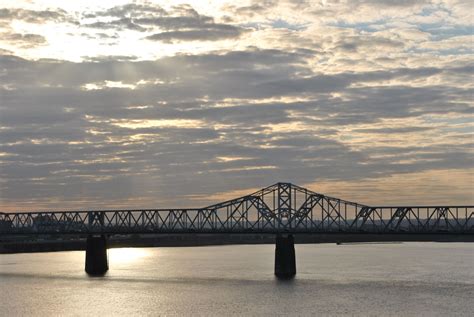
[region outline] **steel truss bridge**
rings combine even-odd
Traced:
[[[290,183],[278,183],[246,196],[202,208],[182,209],[112,210],[84,211],[55,211],[0,213],[0,235],[11,234],[31,235],[46,234],[81,234],[85,235],[98,234],[169,233],[329,233],[337,232],[342,233],[474,233],[474,206],[415,206],[375,207],[323,195]]]
[[[275,276],[287,278],[296,275],[296,264],[293,234],[303,233],[310,234],[326,233],[351,234],[369,233],[374,234],[432,234],[441,235],[454,234],[467,236],[474,234],[474,206],[418,206],[374,207],[323,195],[289,183],[278,183],[246,196],[202,208],[190,209],[105,210],[0,213],[0,236],[15,235],[87,235],[85,269],[88,274],[104,274],[108,269],[107,246],[107,236],[117,234],[168,234],[213,233],[226,234],[237,233],[242,234],[249,233],[276,234],[275,263]]]

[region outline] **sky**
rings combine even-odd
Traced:
[[[372,205],[474,205],[473,5],[470,1],[436,0],[219,1],[20,1],[0,1],[0,211],[138,208],[200,207],[246,194],[277,182],[291,182],[323,194]]]

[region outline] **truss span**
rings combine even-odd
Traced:
[[[290,183],[277,183],[246,196],[202,208],[188,209],[107,210],[91,211],[73,211],[0,213],[0,235],[17,234],[79,234],[83,235],[98,234],[167,233],[329,233],[333,232],[364,233],[474,233],[474,206],[416,206],[374,207],[323,195]]]

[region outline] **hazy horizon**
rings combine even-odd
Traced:
[[[90,209],[200,207],[244,195],[278,182],[290,182],[322,194],[370,205],[474,205],[473,36],[472,4],[467,1],[442,0],[289,2],[285,1],[177,1],[172,4],[162,1],[0,1],[0,211]]]

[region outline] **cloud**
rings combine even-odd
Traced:
[[[143,4],[132,3],[119,6],[115,6],[106,10],[86,13],[83,15],[85,18],[106,17],[117,17],[121,18],[124,17],[128,17],[148,15],[166,15],[167,13],[161,6],[154,4]]]
[[[2,90],[0,145],[1,177],[9,182],[3,185],[2,194],[10,200],[18,200],[30,191],[29,199],[41,202],[41,196],[53,190],[74,201],[81,195],[93,202],[98,195],[107,201],[144,193],[151,184],[160,194],[162,205],[166,202],[165,196],[179,190],[200,195],[222,190],[224,179],[233,178],[234,188],[243,188],[249,183],[263,185],[282,179],[302,183],[312,182],[315,178],[347,180],[382,177],[407,172],[419,172],[431,170],[472,168],[469,138],[461,140],[457,135],[464,127],[454,125],[443,141],[433,137],[445,130],[451,119],[441,117],[446,113],[462,117],[472,113],[468,90],[457,87],[412,87],[408,84],[419,79],[466,71],[466,67],[438,69],[434,67],[417,69],[403,68],[394,70],[359,73],[347,72],[330,75],[299,76],[308,72],[305,53],[250,49],[226,53],[170,57],[152,61],[138,61],[125,58],[100,58],[79,63],[49,60],[30,61],[12,56],[4,56],[0,60],[9,88]],[[84,90],[80,88],[89,82],[124,81],[127,85],[135,85],[134,89],[103,86],[96,90]],[[377,86],[378,81],[402,79],[405,85]],[[249,159],[223,161],[218,158],[228,156],[246,157]],[[204,190],[195,186],[202,182],[209,184]],[[434,123],[429,120],[438,115],[441,121]],[[145,124],[150,120],[169,124]],[[183,177],[189,181],[186,186],[180,181]],[[414,119],[425,126],[417,127]],[[151,199],[145,194],[143,203]],[[19,185],[25,190],[20,193],[17,189]],[[389,136],[390,144],[382,139]]]
[[[12,45],[24,48],[30,48],[38,46],[47,44],[46,38],[42,36],[37,34],[32,34],[26,33],[28,34],[10,33],[1,33],[0,36],[4,42],[6,42],[12,44]]]
[[[367,5],[383,7],[408,7],[416,5],[421,5],[431,3],[427,0],[403,0],[399,1],[383,0],[358,0],[353,2],[355,6],[356,5]]]
[[[249,29],[228,24],[216,23],[212,17],[201,15],[189,5],[182,5],[173,7],[167,11],[159,6],[149,5],[144,5],[130,4],[128,5],[114,7],[104,11],[86,14],[85,18],[119,18],[117,19],[103,21],[99,20],[95,22],[82,24],[84,27],[100,29],[131,30],[142,32],[146,31],[156,32],[146,37],[144,38],[154,41],[160,41],[170,43],[177,41],[213,41],[240,37],[243,33],[251,31]],[[159,28],[160,32],[155,31]]]
[[[152,35],[146,37],[146,39],[156,41],[161,41],[169,43],[176,41],[214,41],[218,40],[235,38],[239,37],[246,32],[248,32],[248,30],[242,28],[236,27],[229,25],[215,24],[210,27],[184,31],[175,31],[163,32]]]
[[[278,1],[270,0],[263,1],[254,1],[249,5],[245,6],[225,5],[223,6],[223,10],[232,12],[232,15],[244,16],[248,17],[252,17],[259,14],[263,14],[273,7],[277,6]]]
[[[0,20],[5,20],[9,21],[16,20],[22,20],[29,23],[42,24],[48,22],[69,22],[73,23],[75,21],[66,11],[62,9],[48,10],[30,10],[18,8],[4,8],[0,10]]]
[[[352,132],[361,133],[365,133],[370,134],[374,133],[381,134],[389,134],[396,133],[394,134],[406,133],[410,133],[424,131],[431,130],[434,128],[430,127],[400,127],[398,128],[372,128],[358,129],[352,130]]]
[[[139,18],[135,20],[139,24],[151,26],[156,26],[162,28],[166,30],[191,29],[199,28],[204,27],[213,27],[214,23],[214,19],[210,17],[206,16],[202,16],[197,14],[198,15],[184,16],[170,16],[147,18]]]
[[[118,19],[106,22],[96,22],[88,24],[84,24],[81,26],[85,27],[99,29],[111,29],[118,30],[118,31],[126,29],[130,30],[139,31],[141,32],[146,30],[146,28],[142,27],[139,25],[135,23],[129,18],[120,18],[122,19]]]
[[[13,55],[14,53],[13,51],[4,49],[2,48],[0,48],[0,55]]]
[[[473,167],[473,67],[462,13],[448,3],[441,4],[407,1],[401,3],[361,1],[347,7],[346,2],[298,3],[281,1],[250,3],[244,7],[210,7],[200,4],[169,7],[146,3],[136,3],[85,12],[57,11],[59,15],[80,17],[80,26],[67,26],[67,39],[74,50],[66,49],[47,33],[48,26],[19,28],[15,23],[3,30],[0,66],[0,205],[30,208],[171,207],[197,207],[215,202],[208,199],[212,194],[242,192],[279,181],[308,184],[324,193],[326,189],[337,196],[336,185],[362,202],[374,192],[379,200],[390,191],[393,203],[439,201],[440,187],[432,187],[437,191],[422,190],[418,199],[410,194],[419,186],[426,186],[428,179],[441,179],[447,185],[445,175],[456,175],[460,185],[449,190],[457,200],[470,202],[473,193],[466,187]],[[61,17],[7,9],[4,20],[54,21],[54,26],[65,27]],[[410,192],[396,189],[396,182],[404,180],[404,175],[410,175]],[[437,21],[446,16],[441,24],[424,25],[425,21]],[[187,41],[207,41],[203,43],[182,44]],[[63,50],[78,55],[69,55],[60,55]]]

